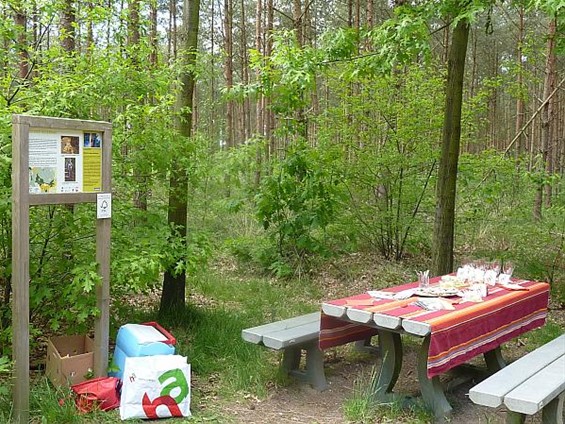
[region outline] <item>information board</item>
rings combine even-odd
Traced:
[[[30,289],[30,236],[29,232],[30,208],[35,206],[92,203],[96,204],[97,210],[95,221],[96,231],[96,259],[100,283],[96,285],[96,303],[99,313],[94,322],[94,376],[102,376],[107,374],[109,334],[111,220],[111,173],[112,127],[109,122],[23,115],[12,115],[12,305],[12,347],[14,366],[13,410],[15,423],[27,424],[29,420],[29,377],[30,307],[29,303]]]
[[[102,188],[102,133],[62,130],[37,130],[31,129],[29,135],[29,194],[65,193],[85,193],[100,192]]]

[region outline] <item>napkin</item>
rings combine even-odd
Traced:
[[[460,303],[467,302],[471,302],[478,303],[483,302],[483,299],[480,293],[476,290],[467,290],[460,292],[460,294],[461,298]]]
[[[529,288],[521,286],[522,285],[511,283],[499,283],[499,286],[505,289],[510,290],[516,290],[529,291]]]
[[[416,290],[417,289],[407,289],[402,291],[401,291],[394,294],[394,299],[398,300],[402,300],[407,299],[412,296],[413,296]]]
[[[413,304],[427,310],[431,311],[446,310],[454,310],[455,308],[452,303],[444,299],[438,298],[418,298],[418,300]]]
[[[378,299],[384,299],[391,300],[395,299],[395,293],[382,291],[367,291],[368,294],[372,297]]]

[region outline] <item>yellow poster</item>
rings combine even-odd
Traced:
[[[102,149],[99,147],[84,147],[83,152],[83,192],[100,192],[102,184],[101,172],[102,164]]]

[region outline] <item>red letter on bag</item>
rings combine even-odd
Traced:
[[[161,396],[155,399],[151,402],[146,392],[142,399],[142,406],[147,418],[151,419],[155,419],[160,418],[157,414],[156,410],[158,406],[164,405],[170,410],[171,416],[176,417],[182,417],[182,414],[178,405],[174,399],[170,395]]]

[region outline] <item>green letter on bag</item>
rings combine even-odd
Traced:
[[[175,369],[164,372],[159,378],[159,382],[162,384],[168,379],[172,378],[173,380],[163,388],[161,392],[161,396],[165,396],[169,395],[176,387],[180,388],[180,393],[174,398],[177,403],[179,403],[183,401],[189,393],[189,389],[187,381],[181,369]]]

